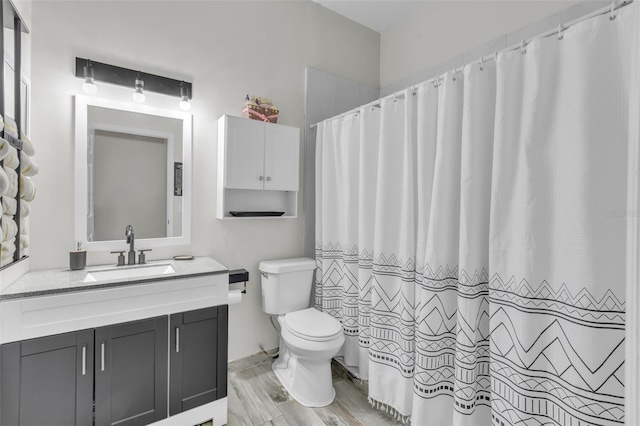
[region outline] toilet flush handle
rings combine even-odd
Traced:
[[[261,275],[265,278],[268,278],[268,273],[261,271],[260,270]]]

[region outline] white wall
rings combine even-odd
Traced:
[[[576,3],[575,1],[432,1],[424,4],[408,17],[392,26],[382,33],[380,57],[380,86],[385,94],[390,92],[384,88],[393,86],[392,91],[415,83],[410,81],[410,77],[513,31],[537,22]],[[556,27],[559,23],[559,19],[553,23]],[[403,81],[399,86],[394,84]],[[458,63],[453,67],[462,65]]]
[[[99,1],[35,1],[32,10],[32,84],[33,88],[32,139],[36,147],[40,173],[37,177],[38,195],[31,208],[31,269],[68,267],[68,251],[73,248],[73,95],[80,92],[81,81],[73,76],[76,56],[193,82],[192,112],[194,117],[192,244],[188,247],[168,248],[147,253],[151,259],[165,258],[182,253],[211,256],[230,268],[247,268],[252,278],[242,304],[231,306],[229,322],[230,361],[258,352],[259,343],[270,349],[277,346],[276,334],[261,310],[258,264],[261,260],[300,256],[302,252],[302,193],[299,199],[299,219],[219,221],[215,219],[217,146],[217,118],[225,113],[240,115],[246,93],[272,98],[281,111],[279,122],[300,127],[304,125],[305,66],[312,66],[377,88],[379,81],[379,35],[311,2],[275,1],[271,2]],[[101,86],[97,95],[130,101],[131,90]],[[92,252],[87,255],[89,264],[116,262],[113,254]],[[177,108],[177,100],[147,94],[147,103]]]

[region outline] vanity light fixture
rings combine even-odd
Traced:
[[[189,111],[191,107],[190,101],[188,96],[187,94],[187,90],[184,86],[184,82],[181,82],[180,86],[181,98],[179,105],[180,108],[185,111]]]
[[[94,71],[90,60],[87,60],[83,70],[84,74],[85,81],[82,86],[84,92],[90,95],[92,95],[96,93],[98,89],[94,81]]]
[[[135,90],[132,96],[132,97],[135,102],[142,103],[145,101],[145,96],[143,92],[144,82],[143,80],[138,77],[135,80]]]
[[[186,110],[190,109],[190,102],[193,93],[192,84],[186,81],[173,79],[136,70],[98,62],[84,58],[76,57],[76,61],[75,76],[84,80],[83,89],[86,93],[91,94],[98,90],[94,82],[100,82],[107,83],[129,88],[133,85],[135,90],[133,97],[136,102],[144,102],[145,92],[152,92],[179,98],[180,100],[180,108]],[[94,87],[84,88],[90,85]]]

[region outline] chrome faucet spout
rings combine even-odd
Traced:
[[[127,225],[126,230],[125,228],[126,243],[130,245],[130,248],[128,254],[128,264],[135,264],[135,255],[134,240],[135,240],[133,227],[131,225]]]

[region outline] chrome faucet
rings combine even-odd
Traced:
[[[134,231],[132,226],[131,225],[127,225],[125,232],[126,239],[126,243],[130,245],[130,248],[128,254],[128,265],[134,265],[135,263],[135,259],[134,236]]]

